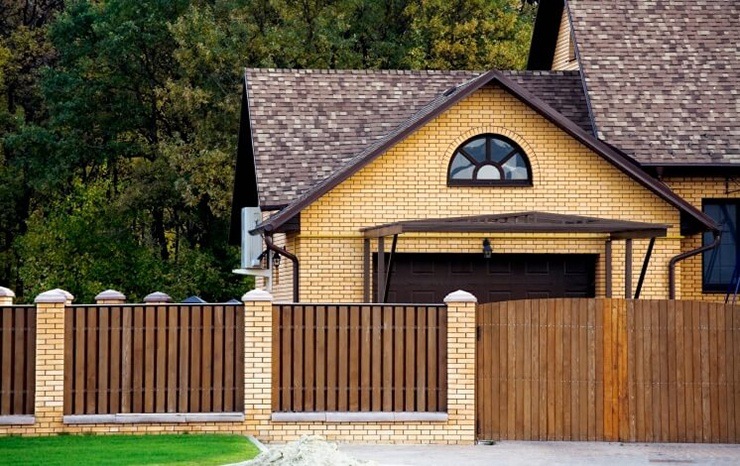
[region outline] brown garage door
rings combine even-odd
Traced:
[[[449,292],[462,289],[473,293],[481,303],[516,299],[570,297],[595,297],[595,267],[597,255],[575,254],[495,254],[488,260],[480,254],[403,253],[394,255],[387,303],[440,303]]]

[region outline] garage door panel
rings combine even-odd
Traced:
[[[426,303],[440,303],[449,292],[461,289],[472,292],[481,303],[515,299],[565,297],[595,297],[595,273],[596,255],[550,254],[495,254],[488,260],[480,254],[407,253],[397,253],[393,259],[388,302]]]

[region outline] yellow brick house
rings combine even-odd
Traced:
[[[724,299],[735,274],[735,241],[737,222],[734,175],[740,165],[740,134],[737,113],[738,52],[725,43],[738,35],[734,3],[692,12],[703,28],[728,27],[730,37],[722,41],[701,31],[681,36],[666,30],[674,15],[686,14],[693,2],[640,1],[647,8],[629,9],[630,2],[567,1],[541,2],[527,71],[358,71],[246,69],[233,207],[232,238],[243,236],[244,252],[240,273],[256,274],[278,299],[320,302],[440,302],[447,293],[462,287],[484,302],[524,298],[612,296],[616,297]],[[672,65],[696,63],[700,70],[676,70]],[[659,27],[639,28],[640,14]],[[643,54],[650,60],[632,61]]]

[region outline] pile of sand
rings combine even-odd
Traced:
[[[363,465],[368,466],[376,463],[358,460],[338,451],[336,443],[327,442],[322,436],[305,436],[300,439],[282,446],[271,447],[269,451],[262,453],[254,459],[241,465],[246,466],[359,466]]]

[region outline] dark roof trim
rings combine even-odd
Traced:
[[[521,213],[485,215],[478,216],[402,221],[360,229],[365,238],[375,238],[411,232],[426,232],[443,233],[447,232],[472,233],[604,233],[615,239],[626,239],[666,237],[669,225],[579,216],[540,212],[523,212]]]
[[[241,211],[243,207],[254,207],[259,206],[256,166],[255,165],[248,94],[248,82],[245,68],[243,79],[240,120],[236,156],[235,175],[233,188],[229,237],[229,244],[238,245],[241,239]]]
[[[550,106],[496,70],[491,70],[459,86],[455,92],[447,96],[440,96],[384,138],[371,145],[349,161],[346,165],[326,179],[309,189],[285,208],[260,224],[256,230],[272,231],[280,225],[297,214],[306,207],[394,146],[431,120],[487,84],[496,83],[588,148],[677,209],[693,218],[698,227],[692,233],[709,230],[716,230],[717,226],[713,220],[672,191],[663,183],[653,178],[627,158],[590,134],[565,117]]]
[[[527,66],[527,70],[550,70],[552,66],[564,5],[564,0],[541,0],[538,8],[529,54]]]

